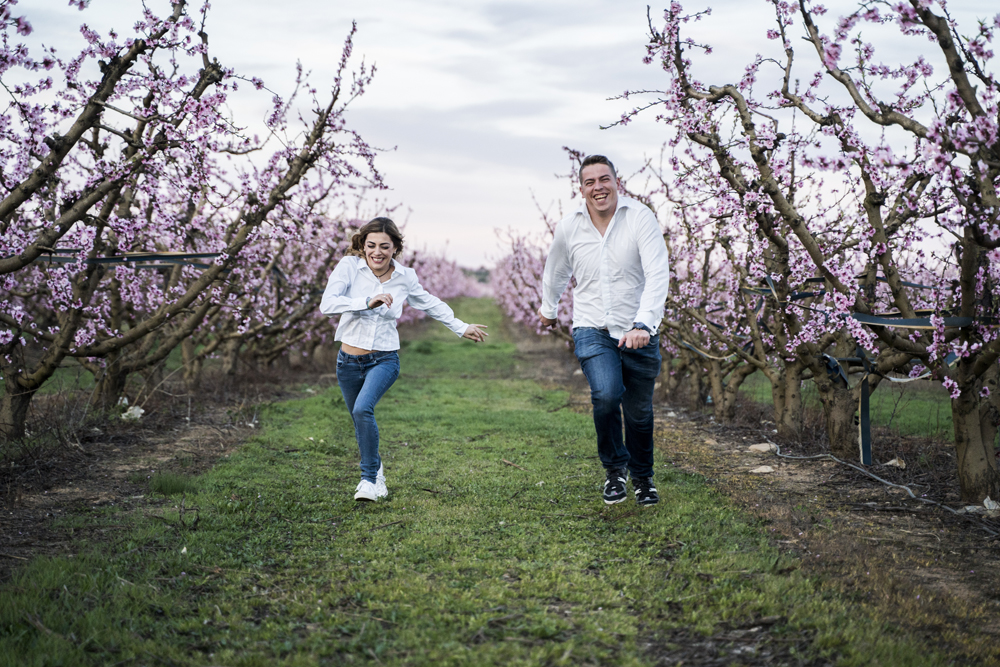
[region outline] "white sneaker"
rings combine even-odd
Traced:
[[[377,498],[382,498],[387,497],[388,493],[384,473],[384,466],[380,465],[380,467],[376,477],[375,487],[375,491]]]
[[[379,496],[377,490],[376,484],[366,480],[362,479],[358,485],[354,497],[355,501],[375,501]]]

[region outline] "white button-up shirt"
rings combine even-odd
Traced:
[[[321,312],[330,317],[342,315],[334,339],[362,349],[381,351],[392,351],[400,348],[396,324],[405,302],[435,318],[459,336],[463,335],[469,325],[456,318],[452,309],[445,303],[429,293],[421,286],[415,271],[393,261],[395,269],[390,279],[383,283],[373,273],[363,258],[355,256],[345,256],[336,266],[330,277],[320,304]],[[392,294],[392,307],[382,304],[370,310],[366,304],[367,299],[382,293]]]
[[[655,334],[662,320],[669,282],[669,261],[667,248],[656,217],[649,208],[637,200],[619,195],[616,211],[603,237],[594,225],[584,202],[581,207],[558,223],[543,274],[541,314],[550,319],[556,319],[558,301],[573,276],[576,280],[573,301],[573,327],[606,328],[611,336],[619,338],[637,322],[644,324]]]

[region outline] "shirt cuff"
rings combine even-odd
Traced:
[[[351,303],[351,311],[363,311],[368,309],[367,300],[370,297],[358,297],[353,299]]]
[[[557,319],[557,308],[555,307],[547,308],[543,305],[539,310],[540,314],[544,317],[548,319]]]
[[[651,333],[650,335],[657,335],[662,318],[657,316],[651,312],[646,312],[644,313],[638,313],[633,322],[641,323],[648,327]]]

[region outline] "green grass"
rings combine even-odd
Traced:
[[[902,434],[932,437],[949,440],[953,437],[951,403],[946,390],[938,383],[927,381],[908,383],[892,383],[884,380],[870,396],[870,415],[872,425],[890,427]],[[762,374],[756,373],[747,378],[741,387],[743,394],[754,401],[769,405],[773,404],[770,384]],[[803,401],[806,408],[822,409],[818,394],[812,381],[803,384]]]
[[[662,465],[656,471],[662,503],[639,511],[632,502],[605,508],[598,493],[602,480],[589,416],[563,409],[568,395],[513,377],[513,345],[503,341],[495,310],[487,301],[462,301],[459,316],[492,325],[490,343],[473,346],[436,326],[402,351],[402,375],[377,408],[390,497],[381,503],[357,504],[351,497],[360,474],[350,419],[336,388],[309,398],[267,406],[261,415],[262,433],[197,480],[196,490],[141,509],[111,508],[75,514],[61,529],[104,527],[112,542],[77,545],[73,556],[35,559],[0,589],[0,665],[350,665],[641,665],[656,660],[641,653],[648,642],[667,644],[677,628],[703,634],[768,616],[783,617],[770,629],[776,645],[806,636],[809,656],[824,656],[842,665],[932,665],[949,663],[896,628],[835,597],[770,545],[767,529],[744,516],[697,478]]]
[[[159,472],[152,476],[149,483],[150,491],[167,496],[177,495],[181,495],[195,491],[198,486],[190,477],[169,472]]]

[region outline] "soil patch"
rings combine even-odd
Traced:
[[[748,445],[767,442],[767,429],[720,427],[706,416],[665,405],[658,409],[661,457],[684,470],[704,476],[711,484],[765,524],[779,548],[798,556],[805,572],[820,577],[825,586],[866,607],[873,617],[887,620],[887,625],[910,629],[957,658],[957,664],[996,664],[1000,657],[1000,628],[995,621],[1000,613],[1000,570],[997,566],[999,542],[984,529],[1000,532],[1000,522],[955,515],[942,508],[913,501],[904,491],[884,484],[852,468],[828,459],[797,460],[750,452]],[[871,465],[871,473],[893,483],[910,487],[916,494],[959,508],[953,458],[948,457],[946,443],[908,442],[896,436],[899,449],[940,451],[934,471]],[[781,452],[802,456],[820,454],[819,447],[785,446]],[[772,473],[751,473],[764,465],[774,468]],[[884,462],[897,457],[896,453],[880,457]]]

